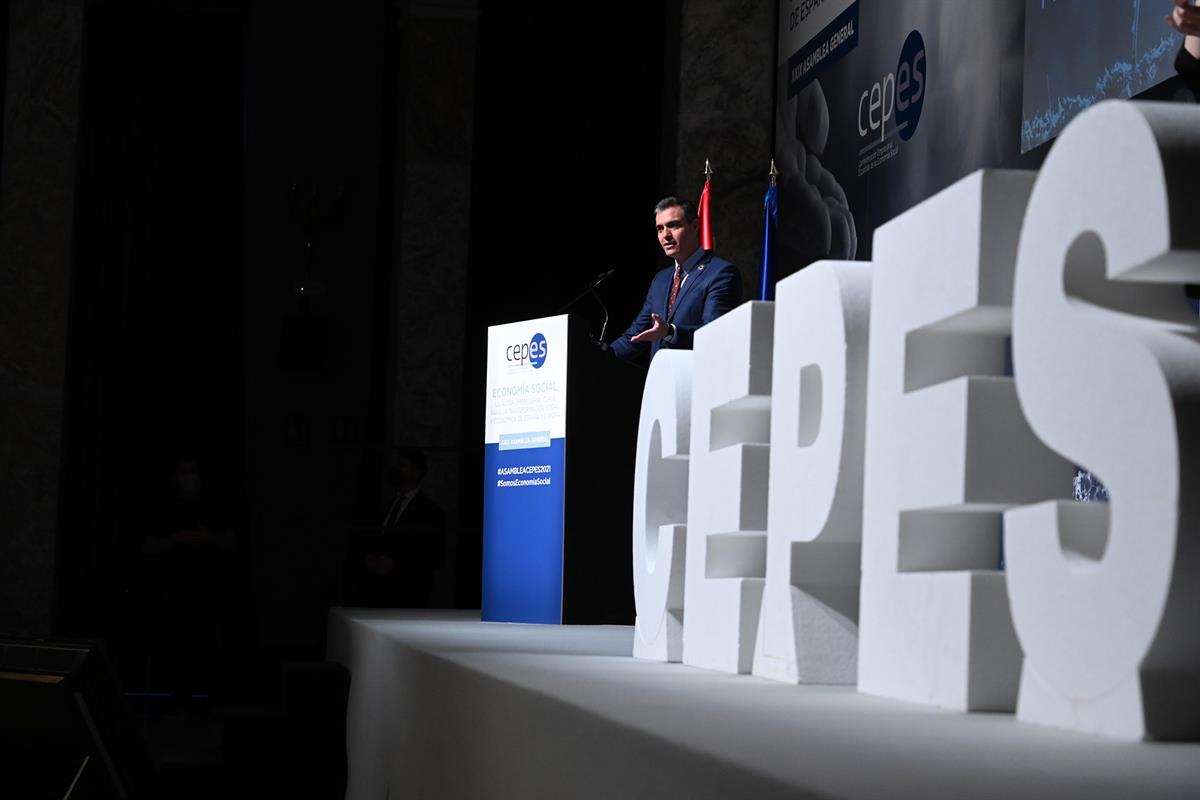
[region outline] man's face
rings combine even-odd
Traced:
[[[683,208],[673,205],[656,214],[656,230],[659,242],[667,256],[681,263],[691,256],[700,246],[699,227],[699,219],[693,220],[690,224],[686,221]]]

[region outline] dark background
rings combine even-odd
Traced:
[[[649,278],[664,262],[653,233],[651,208],[666,193],[697,194],[703,177],[684,146],[679,94],[690,78],[681,42],[711,32],[686,30],[678,1],[642,4],[560,4],[546,9],[488,0],[300,0],[0,0],[0,451],[0,636],[100,639],[144,730],[163,796],[214,796],[228,786],[208,768],[171,775],[172,758],[219,764],[247,790],[279,791],[281,784],[253,782],[282,768],[303,796],[305,763],[337,784],[343,747],[336,737],[344,679],[323,662],[327,610],[347,599],[343,563],[352,531],[379,523],[387,499],[383,473],[403,449],[420,448],[430,457],[425,492],[447,514],[448,558],[435,577],[431,607],[479,608],[484,355],[487,325],[556,313],[600,271],[618,270],[602,290],[615,336],[639,310]],[[198,463],[204,493],[218,503],[236,546],[198,587],[217,598],[189,619],[176,614],[178,588],[146,551],[148,539],[169,532],[163,515],[181,458]],[[589,476],[631,481],[634,425],[627,440],[591,454]],[[588,386],[590,413],[637,413],[636,380],[606,397],[603,386]],[[756,126],[732,122],[697,140],[716,149],[723,131],[769,131],[769,86],[741,68],[736,81],[765,86]],[[742,22],[762,43],[763,73],[769,75],[773,11],[765,6]],[[588,297],[572,309],[596,332],[604,312]]]
[[[619,269],[603,292],[618,330],[634,315],[658,259],[648,209],[670,190],[672,148],[664,146],[664,81],[679,65],[665,41],[669,4],[604,8],[569,6],[548,12],[499,4],[309,3],[94,2],[82,6],[77,135],[52,623],[54,633],[107,639],[129,685],[141,683],[147,620],[139,547],[180,457],[198,460],[206,489],[225,500],[238,542],[236,580],[227,587],[240,609],[239,648],[320,654],[326,607],[343,599],[339,561],[348,528],[376,520],[382,498],[381,475],[395,448],[417,446],[431,453],[430,493],[452,518],[453,559],[440,578],[437,605],[478,608],[483,355],[486,325],[554,313],[601,270]],[[422,398],[419,369],[403,370],[406,353],[426,351],[423,368],[457,373],[459,385],[437,397],[438,414],[404,427]],[[591,300],[576,307],[598,330],[602,313]],[[421,252],[409,252],[410,216],[420,221]],[[446,47],[475,48],[471,59],[446,62]],[[454,186],[448,197],[423,197],[443,179]],[[612,398],[615,405],[637,405],[637,396]]]

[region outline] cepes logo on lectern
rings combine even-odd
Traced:
[[[506,361],[517,366],[523,366],[527,363],[535,369],[540,369],[545,363],[548,353],[548,346],[545,336],[540,332],[534,334],[529,342],[506,346]]]

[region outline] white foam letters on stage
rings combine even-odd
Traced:
[[[875,238],[863,516],[863,546],[858,686],[864,692],[964,710],[1012,710],[1016,699],[1021,654],[1010,621],[1004,573],[1000,571],[1000,512],[1012,504],[1039,500],[1069,491],[1072,468],[1034,438],[1020,412],[1012,378],[1004,377],[1005,343],[1009,328],[1012,279],[1021,216],[1034,177],[1032,173],[980,171],[964,179],[877,229]]]
[[[635,472],[633,559],[636,612],[634,655],[640,658],[676,662],[681,661],[688,492],[688,456],[690,443],[692,351],[664,350],[653,360],[647,376],[640,417]]]
[[[870,285],[870,265],[856,262],[819,262],[779,283],[777,288],[771,432],[766,578],[753,667],[755,675],[788,682],[854,684],[856,671],[861,529],[861,504]]]
[[[750,301],[696,332],[693,381],[683,663],[735,673],[750,672],[765,573],[767,492],[768,486],[772,342],[774,304]]]
[[[687,664],[799,682],[852,682],[855,660],[860,691],[964,710],[1013,710],[1026,720],[1131,738],[1200,739],[1200,480],[1200,328],[1183,301],[1181,284],[1200,283],[1200,232],[1194,198],[1200,182],[1200,108],[1110,101],[1082,113],[1068,126],[1037,173],[982,171],[969,176],[876,230],[873,265],[823,262],[781,282],[775,304],[748,303],[697,332],[694,354],[662,352],[651,369],[641,418],[634,520],[637,656],[676,661],[682,614],[682,659]],[[1109,505],[1065,503],[1073,461],[1095,471],[1110,489]],[[687,550],[682,610],[676,606],[684,524]],[[855,608],[853,557],[861,530],[861,586]],[[1011,326],[1015,378],[1005,377],[1005,349]],[[870,350],[865,350],[869,284]]]
[[[1066,129],[1045,162],[1025,215],[1014,294],[1014,361],[1021,404],[1035,432],[1053,448],[1099,475],[1111,494],[1110,504],[1046,503],[1007,512],[1008,556],[1014,623],[1025,657],[1018,708],[1019,718],[1130,738],[1200,738],[1200,507],[1197,447],[1200,437],[1200,330],[1181,299],[1183,282],[1200,283],[1200,226],[1196,222],[1196,190],[1200,183],[1196,108],[1178,105],[1104,103]],[[1096,357],[1080,357],[1080,341]]]

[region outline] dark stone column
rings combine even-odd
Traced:
[[[83,9],[83,0],[11,0],[9,27],[9,57],[4,114],[3,165],[0,174],[0,398],[0,602],[0,632],[49,635],[52,623],[52,599],[62,427],[70,263],[74,205]]]
[[[773,151],[774,106],[772,97],[775,68],[777,2],[773,0],[681,0],[676,189],[681,196],[698,199],[703,185],[705,158],[711,160],[714,173],[713,219],[716,237],[716,253],[738,264],[745,280],[746,300],[757,295],[758,265],[761,252],[762,202],[768,181],[769,162]]]
[[[391,439],[394,446],[418,446],[428,453],[431,467],[423,488],[448,513],[452,535],[459,498],[458,476],[467,274],[471,197],[471,164],[475,87],[476,3],[472,0],[441,0],[437,2],[412,2],[401,16],[403,65],[397,100],[401,110],[397,147],[400,155],[397,166],[398,203],[392,297]],[[449,605],[453,576],[435,588],[438,602]],[[452,567],[456,563],[453,548],[446,562]]]
[[[389,33],[388,3],[338,3],[333,0],[277,1],[252,4],[248,19],[246,46],[246,353],[247,485],[255,562],[255,589],[262,642],[268,646],[311,646],[323,640],[327,607],[339,601],[342,559],[360,482],[379,484],[378,470],[363,466],[363,451],[381,448],[369,427],[377,318],[377,264],[387,236],[381,233],[381,199],[386,193],[381,76]]]

